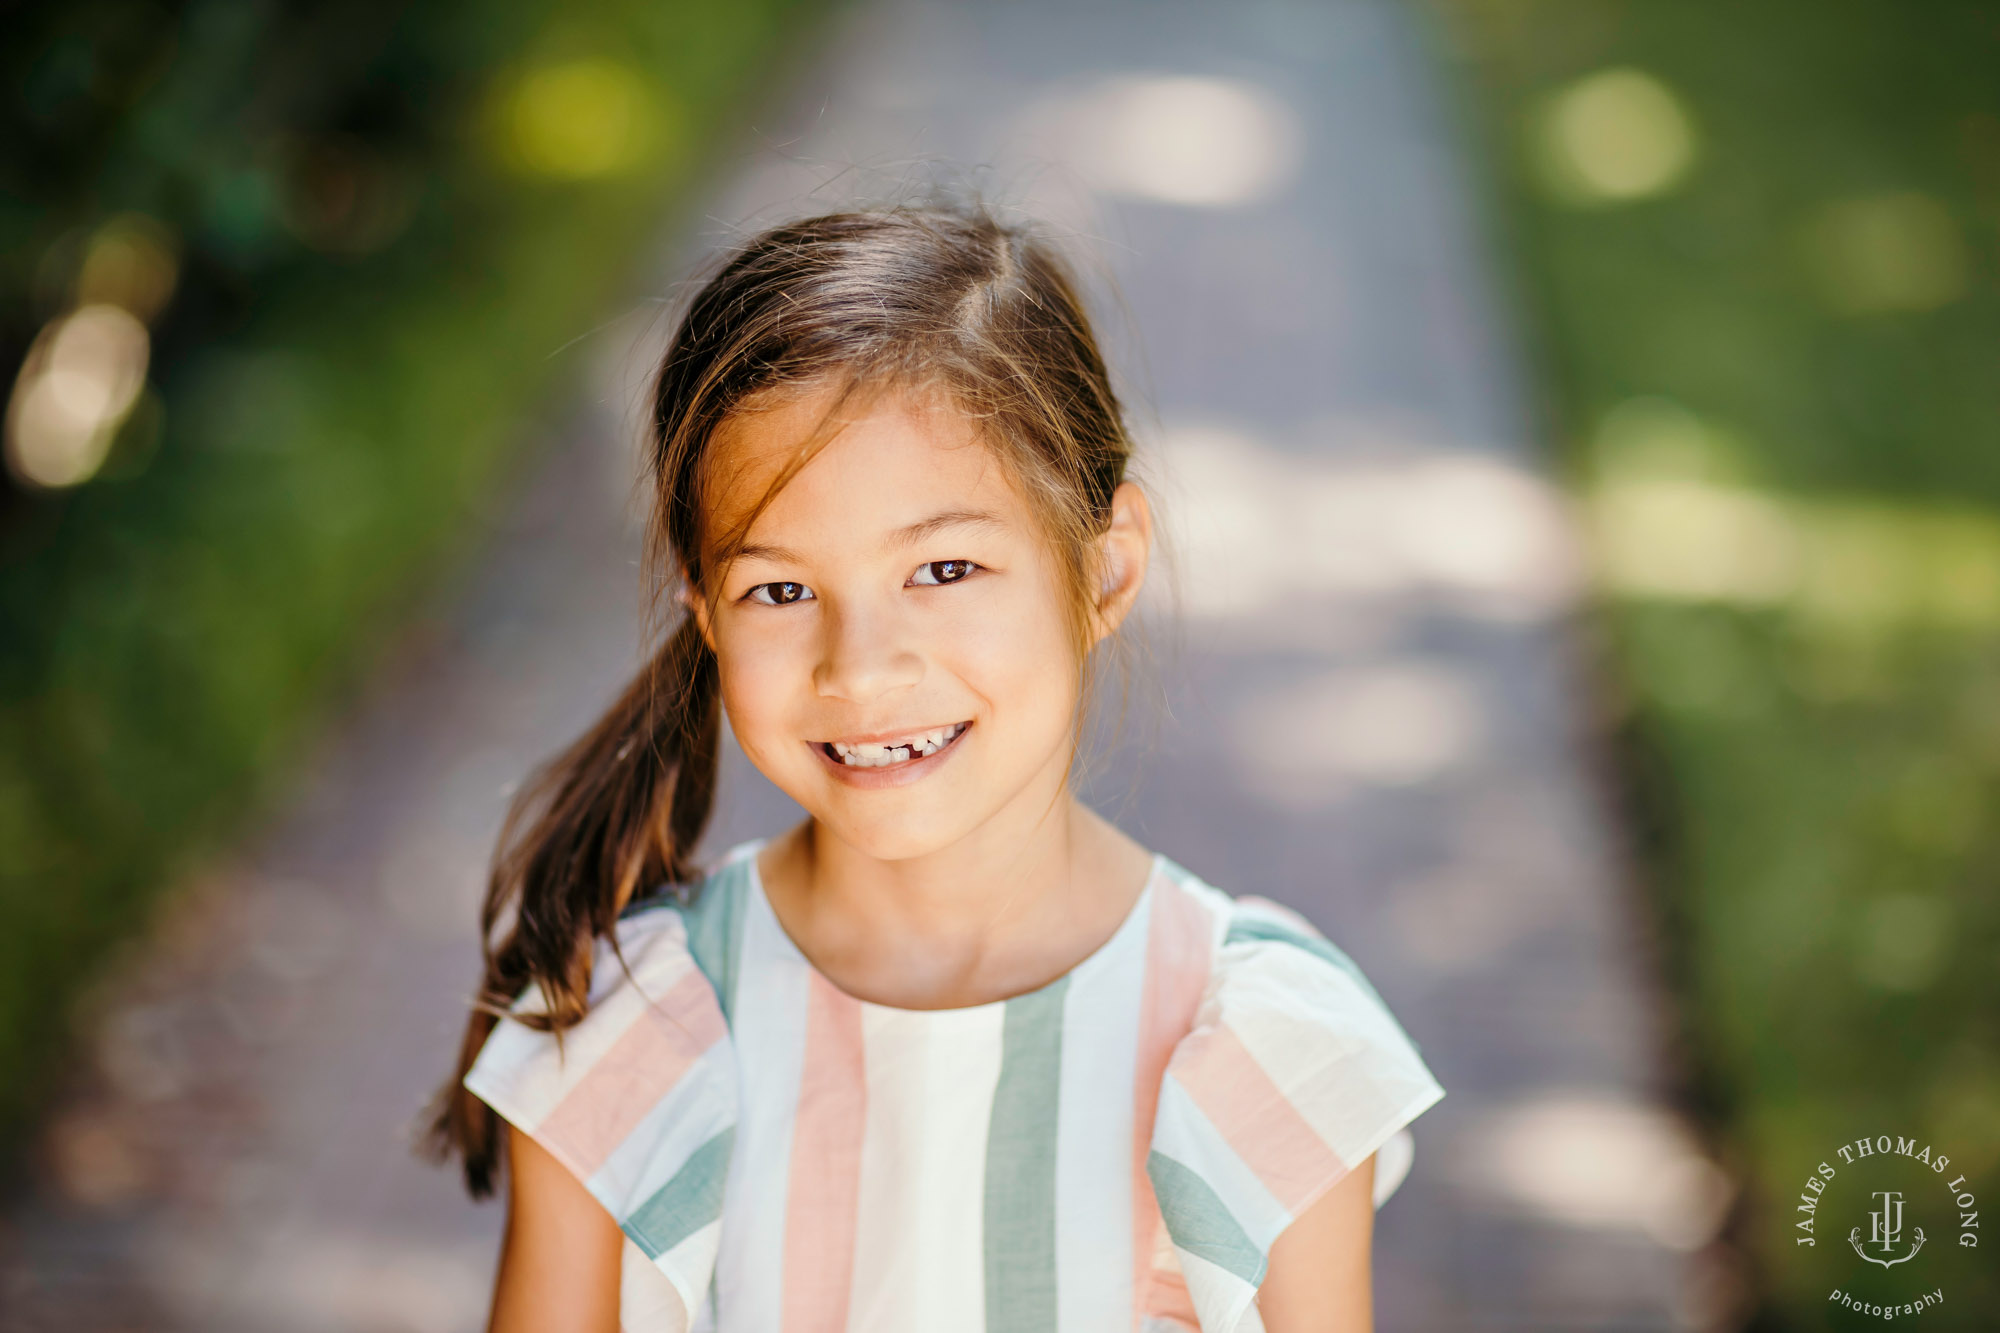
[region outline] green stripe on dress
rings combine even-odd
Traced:
[[[736,975],[738,971],[744,910],[752,866],[749,854],[723,867],[703,881],[692,905],[679,909],[687,926],[689,951],[715,991],[726,1020],[733,1019]]]
[[[1068,975],[1042,989],[1008,1000],[1004,1012],[1001,1068],[992,1103],[984,1186],[985,1333],[1049,1333],[1057,1324],[1056,1181],[1059,1094],[1064,1011]]]
[[[720,1132],[694,1151],[674,1176],[621,1223],[623,1230],[650,1259],[656,1259],[721,1216],[723,1193],[736,1129],[732,1126]]]
[[[1211,1187],[1199,1175],[1176,1160],[1154,1149],[1147,1158],[1147,1170],[1173,1245],[1237,1275],[1254,1286],[1262,1282],[1266,1258]]]
[[[1263,941],[1289,944],[1302,949],[1333,965],[1345,973],[1379,1004],[1384,1003],[1371,984],[1347,955],[1323,937],[1307,935],[1280,923],[1242,913],[1234,913],[1225,938],[1225,945],[1248,941]]]

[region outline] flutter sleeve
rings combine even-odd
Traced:
[[[1358,969],[1300,915],[1266,899],[1237,898],[1194,1025],[1173,1051],[1161,1089],[1147,1166],[1151,1181],[1203,1333],[1251,1333],[1262,1328],[1253,1300],[1266,1274],[1270,1247],[1283,1230],[1355,1167],[1377,1155],[1373,1200],[1378,1208],[1399,1185],[1411,1162],[1413,1142],[1405,1126],[1444,1095],[1413,1044]]]
[[[733,1050],[717,994],[689,951],[686,928],[678,911],[662,905],[618,921],[618,939],[631,975],[600,939],[592,977],[589,1012],[561,1038],[506,1019],[495,1027],[462,1084],[568,1168],[617,1221],[628,1240],[621,1308],[628,1330],[638,1308],[646,1313],[636,1326],[665,1333],[686,1333],[709,1288],[716,1260],[723,1192],[738,1113]],[[532,985],[514,1002],[511,1013],[545,1012],[544,996]],[[651,1272],[634,1271],[634,1247],[672,1287],[672,1296]]]

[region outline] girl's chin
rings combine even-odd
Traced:
[[[821,832],[845,850],[878,862],[907,862],[933,855],[962,843],[991,812],[967,807],[956,801],[937,804],[916,800],[903,801],[892,796],[879,798],[821,791],[806,809]]]

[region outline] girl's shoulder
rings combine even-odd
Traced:
[[[508,1010],[511,1019],[497,1025],[473,1071],[490,1087],[504,1074],[517,1082],[559,1076],[564,1085],[582,1076],[615,1048],[641,1043],[648,1032],[681,1033],[694,1054],[707,1050],[727,1035],[727,1018],[733,996],[749,843],[730,849],[693,884],[662,883],[635,898],[620,913],[610,934],[596,938],[585,1015],[560,1033],[543,1030],[534,1020],[548,1012],[545,996],[535,984],[524,987]],[[620,1057],[640,1054],[627,1048]]]
[[[1341,1118],[1317,1126],[1349,1162],[1365,1158],[1401,1123],[1385,1129],[1381,1121],[1407,1109],[1411,1117],[1444,1095],[1410,1037],[1357,963],[1301,912],[1264,896],[1226,892],[1162,855],[1167,889],[1182,905],[1156,904],[1156,913],[1189,915],[1184,931],[1205,935],[1204,966],[1191,1023],[1176,1047],[1169,1077],[1227,1082],[1231,1067],[1243,1074],[1267,1070],[1275,1090],[1295,1093],[1309,1112],[1331,1099],[1340,1103]],[[1388,1105],[1372,1118],[1355,1111],[1363,1092]],[[1155,935],[1175,928],[1156,921]]]
[[[700,880],[691,885],[662,884],[631,902],[621,913],[617,925],[620,941],[635,940],[682,952],[709,982],[718,1006],[725,1017],[733,1013],[740,963],[743,923],[751,886],[752,858],[764,840],[756,839],[734,844],[715,859]]]
[[[1283,1000],[1281,982],[1303,983],[1300,995],[1323,1005],[1338,999],[1338,1008],[1382,1018],[1395,1025],[1384,1000],[1353,959],[1299,911],[1258,894],[1228,892],[1162,854],[1157,858],[1169,897],[1164,912],[1190,918],[1180,932],[1203,937],[1209,1000],[1259,998]]]
[[[1445,1095],[1416,1046],[1354,961],[1301,913],[1262,896],[1228,894],[1162,857],[1169,893],[1156,903],[1156,937],[1179,914],[1190,943],[1189,966],[1203,968],[1198,985],[1187,983],[1193,1015],[1167,1058],[1147,1161],[1148,1174],[1204,1327],[1231,1327],[1264,1275],[1270,1246],[1287,1226],[1352,1170],[1374,1157],[1373,1200],[1380,1207],[1407,1176],[1415,1151],[1408,1125]]]

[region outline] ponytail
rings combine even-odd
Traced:
[[[417,1152],[436,1163],[461,1155],[467,1189],[475,1200],[492,1195],[498,1159],[498,1116],[461,1083],[496,1025],[529,984],[540,986],[547,1013],[514,1015],[516,1020],[560,1036],[586,1014],[597,938],[612,941],[618,915],[642,887],[695,881],[700,874],[688,857],[709,819],[717,777],[720,718],[717,664],[693,617],[687,615],[599,722],[561,753],[538,768],[514,799],[502,827],[481,915],[483,976],[450,1081],[437,1090],[421,1117]],[[509,907],[514,911],[495,941]]]

